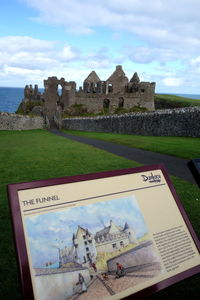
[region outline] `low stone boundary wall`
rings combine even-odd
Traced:
[[[136,113],[120,115],[105,116],[81,118],[68,118],[63,120],[62,124],[64,129],[73,130],[93,131],[100,132],[107,132],[127,134],[145,135],[160,136],[175,136],[196,137],[200,137],[200,107],[188,107],[186,108],[172,109],[153,111],[155,112]]]
[[[70,271],[64,268],[56,270],[52,269],[46,270],[40,270],[44,272],[42,272],[38,269],[35,270],[36,274],[34,278],[37,294],[43,300],[53,300],[57,299],[62,300],[66,300],[76,292],[81,289],[81,285],[75,286],[79,278],[79,273],[83,274],[87,287],[90,282],[90,277],[89,270],[86,268],[75,269]]]
[[[26,116],[15,114],[8,113],[4,112],[1,112],[0,115],[0,130],[25,130],[36,129],[40,129],[45,127],[44,120],[44,118],[39,116],[34,117]]]
[[[122,264],[125,269],[128,268],[142,265],[151,263],[155,263],[159,262],[159,260],[156,254],[152,241],[147,241],[130,250],[127,251],[115,257],[108,260],[107,263],[108,268],[109,272],[117,271],[116,270],[116,263],[118,263]]]

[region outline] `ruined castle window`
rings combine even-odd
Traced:
[[[86,239],[86,237],[87,236],[83,235],[83,239]]]
[[[91,93],[95,93],[95,84],[96,83],[92,82],[90,84],[90,91]]]
[[[122,241],[120,241],[120,246],[124,247],[124,242]]]
[[[84,258],[84,263],[86,263],[86,257],[84,255],[83,260]]]
[[[86,244],[84,245],[87,245],[87,241],[83,242]]]
[[[90,248],[86,247],[86,251],[89,251],[89,249]]]
[[[97,87],[97,83],[95,83],[94,86],[93,93],[97,93],[98,91]]]
[[[141,93],[144,93],[146,91],[143,89],[141,89]]]
[[[102,84],[100,80],[97,84],[97,93],[101,93],[102,91]]]
[[[120,96],[119,101],[118,107],[121,108],[119,107],[124,107],[124,99],[125,98],[121,97]]]
[[[113,249],[117,249],[117,246],[115,242],[114,244],[112,244]]]
[[[112,93],[113,91],[113,86],[114,85],[110,84],[108,86],[108,93]]]
[[[57,85],[57,92],[60,98],[62,95],[62,87],[59,83],[59,85]]]
[[[83,86],[84,92],[89,93],[90,91],[90,84],[88,82],[84,82],[84,85]]]
[[[104,110],[105,108],[109,108],[110,102],[110,100],[108,99],[104,99],[103,106]]]

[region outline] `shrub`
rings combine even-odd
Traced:
[[[28,102],[24,102],[20,103],[20,104],[16,112],[16,114],[30,114],[35,106],[44,106],[44,102],[42,101],[26,101]]]

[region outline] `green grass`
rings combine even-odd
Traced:
[[[167,100],[171,101],[184,102],[189,104],[200,105],[200,99],[194,99],[180,96],[165,94],[155,94],[155,100],[160,99]]]
[[[155,94],[155,98],[154,96],[155,101],[155,105],[156,109],[173,108],[191,106],[199,106],[200,104],[200,99],[194,99],[178,96],[174,95],[160,94]]]
[[[0,244],[0,265],[1,269],[0,276],[0,299],[17,300],[22,299],[20,288],[19,274],[17,268],[14,245],[12,235],[10,214],[9,213],[6,189],[6,184],[27,181],[51,178],[102,171],[118,169],[137,166],[139,164],[94,148],[89,146],[80,144],[54,135],[44,130],[36,130],[34,131],[0,131],[1,148],[0,155],[0,234],[1,241]],[[177,178],[172,178],[174,184],[188,215],[190,218],[196,232],[200,237],[199,202],[200,204],[199,190],[196,185],[184,181]],[[163,296],[159,299],[183,299],[183,296],[188,294],[190,299],[192,294],[200,294],[200,278],[196,276],[180,283],[154,296],[153,299],[157,299],[156,297]]]
[[[16,300],[21,298],[18,275],[13,241],[12,237],[11,224],[6,191],[6,185],[12,183],[52,178],[80,174],[89,173],[108,170],[125,168],[137,166],[138,164],[86,145],[83,145],[52,134],[44,130],[35,130],[33,131],[0,131],[1,150],[0,153],[0,240],[0,299],[11,299]]]
[[[97,139],[103,140],[124,145],[137,148],[151,151],[165,154],[179,157],[189,159],[196,158],[200,157],[200,138],[180,137],[170,137],[148,136],[142,136],[123,134],[91,132],[78,131],[74,131],[70,130],[70,131],[63,130],[63,132],[69,133],[75,135]]]

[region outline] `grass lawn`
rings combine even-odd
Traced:
[[[68,130],[63,130],[63,132],[86,137],[91,138],[103,140],[128,146],[161,153],[165,154],[184,158],[189,159],[196,158],[200,157],[200,138],[180,137],[171,137],[149,136],[144,136],[123,134],[111,133],[91,132]]]
[[[179,96],[167,94],[155,94],[155,100],[161,99],[164,100],[174,101],[186,103],[196,105],[200,105],[200,99],[195,99]]]
[[[35,180],[59,177],[71,175],[88,173],[132,167],[140,165],[138,163],[122,158],[98,149],[56,136],[44,130],[36,130],[32,131],[0,131],[1,150],[0,155],[0,233],[1,240],[0,247],[0,265],[1,269],[0,276],[0,299],[18,300],[22,299],[13,241],[6,189],[7,184],[12,183]],[[190,218],[196,232],[200,236],[199,205],[200,201],[199,190],[197,186],[179,179],[172,177],[173,182],[187,213]],[[152,299],[182,299],[186,296],[191,299],[192,295],[198,295],[200,292],[200,280],[199,276],[194,276],[153,296]]]
[[[174,95],[162,94],[155,94],[154,100],[155,98],[155,103],[156,107],[158,104],[160,109],[163,105],[163,108],[167,106],[166,105],[169,107],[177,107],[194,106],[199,106],[200,104],[200,99],[194,99],[178,96]]]

